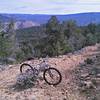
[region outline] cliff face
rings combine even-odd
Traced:
[[[93,75],[90,76],[89,71],[91,72],[93,70],[90,68],[96,68],[96,67],[100,68],[99,66],[100,64],[100,56],[99,58],[100,52],[100,44],[95,44],[97,45],[93,46],[86,47],[80,50],[73,53],[74,54],[69,53],[68,55],[63,55],[56,58],[49,58],[49,64],[58,69],[61,73],[63,77],[63,79],[61,83],[59,85],[55,86],[51,86],[45,83],[45,81],[39,81],[39,84],[36,85],[31,88],[23,90],[17,91],[19,90],[14,90],[14,87],[12,87],[16,82],[16,77],[20,74],[19,70],[20,64],[12,65],[5,66],[4,70],[1,70],[0,73],[0,100],[91,100],[93,99],[89,98],[91,96],[97,100],[99,100],[98,98],[100,97],[99,92],[100,94],[100,78],[94,77],[94,78],[98,79],[94,81],[98,81],[95,85],[93,82],[93,89],[89,88],[88,85],[88,81],[81,81],[82,76],[84,80],[86,75],[92,78],[88,78],[88,79],[90,83],[91,84],[93,77]],[[33,60],[24,62],[28,63],[32,65],[37,64],[41,61],[37,60]],[[94,62],[92,64],[88,64],[85,62],[84,62],[87,58],[91,58]],[[80,81],[84,82],[82,83],[86,82],[86,87],[78,85],[80,84]],[[84,89],[85,87],[86,93],[82,92],[83,87]],[[84,94],[90,94],[88,96],[86,95]],[[98,76],[100,73],[100,72],[98,72]],[[97,96],[98,97],[93,97],[95,96],[93,95]],[[2,66],[1,66],[2,68],[4,67]],[[55,65],[56,62],[56,67]],[[97,95],[94,94],[99,94]],[[79,77],[80,75],[81,77]],[[89,91],[90,90],[92,91]]]

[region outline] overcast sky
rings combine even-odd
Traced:
[[[0,0],[0,13],[18,13],[33,14],[71,14],[75,13],[90,12],[100,12],[100,0]]]

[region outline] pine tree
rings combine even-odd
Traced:
[[[8,26],[7,33],[8,34],[7,38],[9,41],[10,46],[9,50],[10,54],[10,57],[15,59],[16,58],[16,54],[18,47],[16,38],[15,25],[14,20],[12,19],[9,24]]]

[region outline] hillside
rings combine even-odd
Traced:
[[[86,25],[92,22],[94,23],[98,23],[96,24],[100,23],[100,13],[92,12],[94,13],[90,12],[92,13],[83,13],[75,14],[61,15],[56,15],[60,22],[66,20],[75,20],[78,24],[79,25]],[[1,21],[9,21],[6,19],[10,18],[9,19],[13,18],[15,21],[23,21],[21,22],[26,21],[31,21],[37,25],[46,23],[50,18],[52,15],[41,15],[43,14],[36,15],[32,14],[34,15],[30,14],[0,14],[0,17]]]
[[[57,86],[56,87],[47,85],[44,81],[40,81],[38,85],[36,85],[31,88],[24,90],[22,90],[18,91],[11,87],[16,83],[16,78],[19,73],[19,67],[20,65],[21,64],[5,66],[8,67],[4,70],[0,72],[0,100],[99,100],[100,96],[99,94],[100,92],[100,77],[94,77],[98,83],[99,84],[95,84],[95,87],[91,88],[85,88],[90,91],[82,92],[79,91],[84,87],[81,87],[77,84],[80,83],[80,78],[76,76],[79,76],[80,73],[82,77],[85,77],[87,75],[89,75],[89,68],[91,68],[91,66],[94,66],[94,68],[100,68],[100,44],[96,44],[95,46],[89,46],[82,49],[73,53],[74,54],[70,53],[69,54],[60,56],[56,58],[49,58],[49,64],[50,64],[58,69],[62,73],[63,79],[61,83]],[[84,62],[87,58],[95,59],[95,62],[91,65],[89,65]],[[25,61],[28,63],[32,65],[32,64],[36,64],[39,63],[39,60],[33,60],[29,61]],[[91,82],[91,76],[93,80],[93,75],[89,76],[88,76],[88,80]],[[58,66],[54,66],[54,63],[58,64],[56,65]],[[86,87],[88,84],[88,82],[86,81],[87,82]],[[100,74],[99,72],[98,75]],[[80,67],[80,71],[79,69]],[[85,69],[82,69],[83,68]],[[79,89],[80,87],[80,90]]]
[[[25,41],[31,41],[29,40],[33,41],[37,40],[41,38],[45,37],[44,29],[45,31],[44,27],[40,26],[42,27],[38,26],[33,26],[35,27],[25,28],[17,30],[16,31],[17,35],[16,33],[16,36],[18,40],[18,42]]]

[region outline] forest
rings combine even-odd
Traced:
[[[97,43],[100,43],[100,24],[93,23],[91,22],[90,24],[83,26],[79,26],[76,21],[72,20],[69,20],[61,22],[58,20],[56,16],[52,16],[48,21],[47,23],[39,26],[36,26],[24,29],[19,29],[15,30],[14,25],[14,20],[11,20],[5,29],[3,23],[0,23],[0,63],[3,64],[16,63],[21,62],[30,58],[35,58],[46,57],[47,55],[50,57],[55,57],[61,55],[65,55],[70,52],[74,53],[72,52],[79,50],[84,47],[87,46],[93,45]]]

